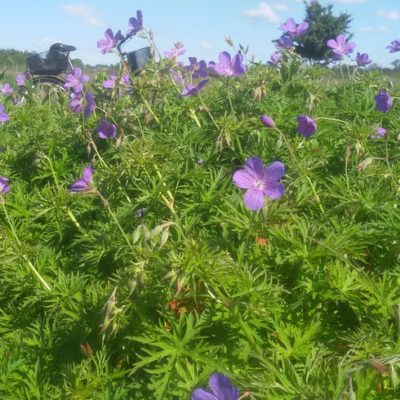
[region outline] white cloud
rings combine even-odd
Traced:
[[[211,49],[213,47],[210,43],[203,41],[202,40],[199,44],[200,47],[204,49]]]
[[[378,10],[377,13],[378,16],[388,19],[393,20],[400,20],[400,12],[398,11],[393,10],[389,11]]]
[[[95,11],[90,7],[82,4],[78,4],[74,3],[75,4],[66,4],[61,6],[61,9],[66,13],[79,18],[83,20],[87,25],[94,26],[103,26],[103,23],[97,15]]]
[[[276,24],[280,22],[281,20],[280,16],[275,11],[283,11],[289,9],[286,5],[282,3],[277,3],[270,5],[266,3],[260,3],[256,8],[244,10],[243,13],[245,15],[252,18],[263,18],[267,19],[270,23]]]

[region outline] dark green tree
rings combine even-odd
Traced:
[[[340,34],[348,34],[349,26],[352,20],[351,14],[346,13],[342,13],[338,16],[333,15],[333,5],[322,6],[318,0],[304,1],[306,7],[304,20],[309,23],[309,29],[307,33],[297,39],[297,43],[296,50],[302,57],[307,58],[313,61],[324,62],[331,56],[331,51],[326,43],[329,39],[334,38]]]

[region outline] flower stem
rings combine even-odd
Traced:
[[[204,102],[202,97],[200,93],[198,96],[201,102],[204,109],[210,117],[212,121],[217,129],[218,130],[220,129],[217,123],[212,115],[209,110],[209,109]]]
[[[131,241],[130,241],[128,236],[123,229],[118,220],[116,216],[113,211],[112,211],[108,201],[98,190],[97,193],[97,194],[100,198],[103,204],[108,211],[119,229],[123,236],[126,242],[131,249],[133,249]]]

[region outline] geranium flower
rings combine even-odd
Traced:
[[[110,28],[105,31],[105,39],[102,39],[97,41],[97,46],[101,51],[104,54],[108,52],[111,52],[113,48],[117,46],[118,43],[123,39],[123,35],[122,35],[120,30],[114,35],[113,31]]]
[[[292,38],[298,37],[304,34],[308,30],[309,26],[308,22],[303,22],[299,24],[296,23],[293,18],[289,18],[285,23],[280,26],[283,31],[284,31]]]
[[[18,72],[16,76],[16,84],[19,86],[24,86],[26,81],[26,78],[24,73],[20,72]]]
[[[117,127],[113,124],[107,121],[103,120],[101,120],[98,126],[97,125],[96,131],[101,139],[112,139],[116,137],[117,129]]]
[[[13,91],[12,87],[7,83],[3,83],[5,84],[0,84],[0,93],[5,96],[6,96],[12,93]]]
[[[331,39],[327,41],[327,45],[331,48],[333,53],[334,53],[335,59],[341,59],[346,55],[348,55],[353,52],[354,48],[356,47],[356,43],[352,42],[348,43],[346,37],[342,34],[341,34],[337,36],[336,41],[335,39]]]
[[[93,174],[94,170],[91,164],[84,169],[82,177],[72,183],[69,190],[72,192],[94,192]]]
[[[237,387],[232,385],[232,384],[228,377],[220,373],[214,373],[209,380],[209,384],[211,391],[211,393],[201,388],[196,389],[192,394],[191,400],[238,400],[239,396],[239,392]]]
[[[244,200],[245,206],[251,210],[257,210],[263,208],[265,196],[273,199],[279,199],[284,193],[284,186],[279,182],[285,172],[284,164],[279,161],[275,161],[266,167],[260,158],[256,157],[250,157],[246,162],[245,168],[235,172],[233,176],[233,181],[236,186],[243,189],[247,189],[244,195]]]
[[[299,134],[307,138],[316,132],[317,128],[316,122],[310,117],[305,115],[301,115],[297,117],[298,126],[297,130]]]
[[[96,105],[94,100],[94,96],[93,93],[89,92],[85,95],[86,104],[84,108],[84,117],[86,118],[96,109]]]
[[[276,126],[275,122],[273,120],[270,116],[266,115],[262,115],[260,118],[260,120],[263,124],[265,126],[269,128],[275,128]]]
[[[193,79],[196,79],[208,77],[207,64],[204,60],[200,60],[198,63],[196,57],[189,57],[188,60],[189,58],[190,65],[186,66],[186,70],[190,73],[191,73]]]
[[[178,41],[179,42],[174,43],[174,48],[173,48],[169,51],[165,51],[164,54],[165,57],[176,61],[177,58],[185,53],[185,51],[187,50],[183,49],[183,45],[182,43]]]
[[[378,127],[377,129],[376,127],[376,133],[374,134],[372,134],[367,138],[372,139],[381,139],[387,136],[387,131],[386,129],[382,127]]]
[[[398,39],[397,39],[393,41],[392,40],[391,44],[386,47],[386,49],[388,49],[390,53],[392,53],[400,51],[400,40]]]
[[[281,60],[282,54],[280,52],[276,52],[272,54],[269,61],[267,63],[272,66],[276,66],[279,62]]]
[[[185,96],[194,96],[198,94],[205,86],[208,82],[208,80],[202,80],[196,85],[191,84],[187,84],[182,91],[182,95]]]
[[[392,106],[393,102],[393,98],[385,91],[387,90],[380,90],[378,94],[379,95],[374,96],[374,97],[376,104],[376,109],[380,111],[385,113],[389,111],[389,110]]]
[[[128,29],[126,33],[127,37],[131,37],[135,35],[141,30],[143,29],[143,16],[141,10],[137,10],[136,14],[136,18],[132,17],[128,20]]]
[[[9,184],[10,180],[9,179],[3,176],[0,176],[0,195],[3,195],[9,192],[11,187],[10,182]]]
[[[0,104],[0,122],[2,122],[3,123],[8,121],[9,119],[9,117],[7,113],[5,113],[5,108],[3,104]]]
[[[210,64],[216,72],[220,75],[231,77],[235,77],[241,75],[245,73],[246,69],[245,65],[243,63],[243,56],[240,51],[234,56],[232,60],[230,54],[224,51],[219,54],[219,63]]]
[[[113,89],[115,86],[117,78],[117,74],[114,72],[113,72],[109,75],[108,79],[103,82],[103,88],[109,89]]]
[[[356,62],[358,66],[365,66],[371,63],[372,62],[369,58],[368,54],[365,53],[361,54],[358,51],[356,58]]]
[[[66,82],[64,85],[65,88],[72,88],[75,93],[79,93],[83,91],[83,85],[90,80],[89,76],[87,75],[82,74],[82,70],[78,67],[74,69],[72,73],[68,74],[67,74],[65,78]]]
[[[124,73],[121,78],[120,80],[120,84],[125,85],[129,85],[130,81],[130,78],[128,73]]]
[[[293,48],[293,41],[291,37],[286,35],[282,35],[278,40],[276,43],[276,48],[279,49],[284,49],[289,50]]]
[[[71,100],[69,104],[69,107],[72,112],[76,112],[78,113],[82,112],[83,108],[83,98],[82,93],[72,93],[71,98]]]

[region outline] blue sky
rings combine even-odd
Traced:
[[[143,11],[145,27],[154,31],[156,44],[162,52],[170,49],[177,40],[183,42],[187,51],[182,58],[186,61],[188,56],[195,56],[209,61],[217,58],[219,51],[229,50],[224,40],[225,35],[231,37],[235,44],[249,45],[249,55],[254,55],[257,60],[266,61],[274,50],[274,46],[271,41],[280,36],[279,24],[293,16],[298,23],[304,18],[304,5],[301,0],[140,0],[42,0],[38,1],[26,0],[4,2],[0,16],[0,48],[12,48],[31,51],[45,51],[50,44],[58,41],[75,45],[78,50],[73,54],[88,63],[113,63],[118,60],[114,54],[102,55],[96,46],[97,40],[103,38],[105,29],[110,28],[126,32],[128,17],[135,16],[137,8]],[[357,43],[356,51],[369,53],[372,60],[383,66],[389,66],[396,58],[400,58],[399,54],[389,54],[385,48],[393,39],[400,39],[400,0],[319,0],[323,4],[334,4],[334,12],[346,11],[353,15],[351,30]],[[140,48],[147,44],[144,40],[136,37],[126,45],[126,50],[132,50]]]

